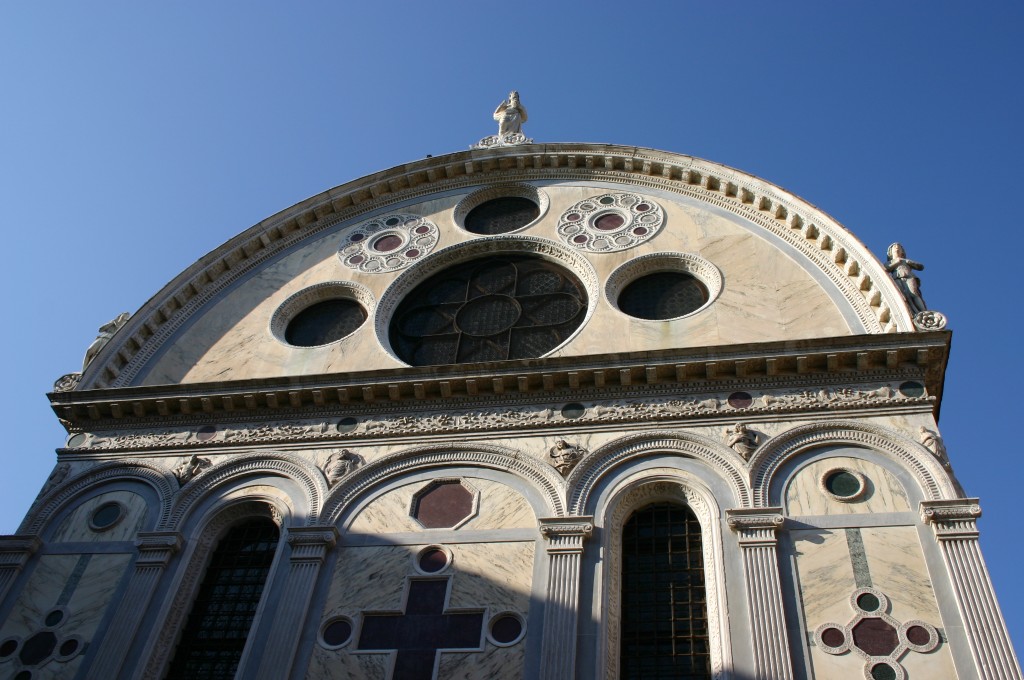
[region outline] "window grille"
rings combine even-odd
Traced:
[[[620,678],[643,680],[710,680],[710,658],[701,528],[694,514],[684,505],[662,503],[648,506],[633,513],[622,529],[622,564]]]

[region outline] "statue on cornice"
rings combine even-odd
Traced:
[[[522,126],[528,119],[527,111],[521,102],[518,92],[513,90],[509,95],[507,99],[502,101],[494,111],[493,119],[498,122],[498,134],[486,137],[469,148],[474,149],[483,149],[532,143],[532,139],[526,138],[522,131]]]
[[[890,245],[887,252],[889,260],[885,266],[887,271],[892,275],[914,314],[926,311],[927,307],[921,294],[919,278],[914,274],[914,270],[919,271],[924,270],[924,265],[920,263],[906,258],[906,254],[902,245],[897,242]]]
[[[919,430],[919,440],[922,445],[926,447],[945,468],[950,468],[950,464],[946,447],[943,440],[940,435],[920,425]]]
[[[110,340],[117,331],[125,325],[131,316],[130,312],[125,312],[120,314],[113,320],[101,326],[98,330],[98,335],[88,348],[85,354],[82,371],[84,372],[88,366]]]

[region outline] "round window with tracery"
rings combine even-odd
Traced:
[[[587,309],[587,295],[581,282],[563,267],[537,257],[508,255],[469,262],[449,268],[419,284],[399,305],[391,321],[389,337],[392,348],[401,359],[412,365],[438,365],[539,357],[558,347],[582,324]]]

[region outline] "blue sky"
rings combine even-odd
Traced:
[[[5,243],[0,350],[8,362],[2,398],[6,422],[0,481],[0,533],[13,532],[50,470],[65,437],[44,396],[59,375],[76,370],[99,325],[140,305],[180,271],[234,234],[308,196],[371,172],[423,157],[461,150],[494,130],[489,113],[510,88],[518,88],[531,115],[525,131],[538,141],[610,142],[659,148],[714,160],[766,178],[831,213],[882,258],[889,242],[901,240],[911,258],[926,263],[922,288],[930,307],[946,313],[955,336],[940,424],[960,481],[983,502],[982,545],[1018,649],[1024,639],[1023,587],[1015,576],[1024,550],[1014,539],[1020,487],[1019,413],[1007,390],[1022,379],[1018,321],[1000,305],[1017,288],[1021,247],[1020,180],[1024,4],[1018,2],[676,3],[241,3],[4,3],[0,8],[0,200]]]

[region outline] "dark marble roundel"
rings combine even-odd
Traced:
[[[914,381],[908,381],[901,384],[898,389],[901,394],[909,398],[917,398],[923,396],[925,392],[925,388],[921,383]]]
[[[821,632],[820,638],[824,644],[830,647],[837,648],[842,646],[846,642],[845,634],[841,629],[832,627],[834,628],[827,628]]]
[[[9,639],[0,643],[0,659],[6,658],[14,654],[18,646],[17,640]]]
[[[510,644],[516,641],[521,635],[523,631],[522,623],[517,616],[509,614],[497,616],[492,622],[490,629],[491,635],[494,640],[501,644]]]
[[[341,618],[330,622],[324,629],[322,635],[323,642],[328,646],[334,647],[343,645],[350,640],[353,631],[351,621]]]
[[[339,433],[348,433],[354,431],[358,425],[358,420],[353,417],[346,417],[337,422],[336,428]]]
[[[419,557],[418,563],[421,570],[427,573],[435,573],[444,569],[448,564],[448,556],[446,552],[439,548],[429,548],[421,553]]]
[[[742,408],[749,408],[753,402],[753,398],[749,393],[740,391],[732,393],[728,398],[728,402],[731,407],[739,409]]]

